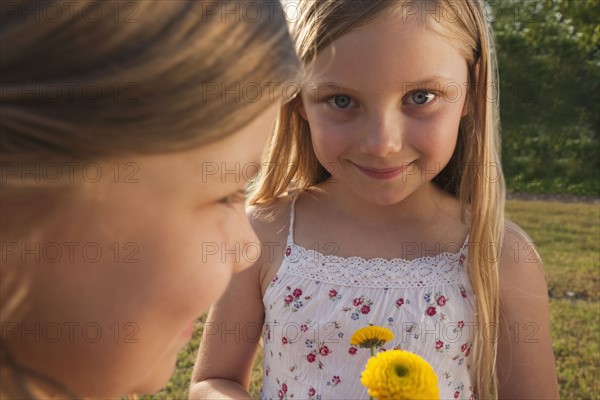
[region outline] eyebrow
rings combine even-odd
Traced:
[[[422,84],[439,83],[443,82],[446,83],[452,82],[455,80],[449,77],[437,76],[433,76],[427,78],[416,81],[411,81],[410,83]]]
[[[354,92],[358,92],[359,90],[344,86],[332,81],[315,81],[314,83],[310,84],[308,88],[309,92],[317,93],[322,92],[328,93],[347,92],[351,93]],[[402,81],[401,84],[403,89],[407,89],[407,86],[416,87],[420,87],[433,84],[444,85],[451,83],[456,83],[461,86],[466,83],[455,82],[455,79],[449,77],[437,76],[432,76],[427,78],[411,81]]]

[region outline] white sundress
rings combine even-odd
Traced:
[[[381,350],[399,348],[417,353],[431,364],[438,377],[441,399],[475,399],[470,367],[472,362],[471,352],[476,324],[476,304],[464,263],[468,248],[468,240],[455,246],[455,251],[409,260],[397,259],[387,260],[379,258],[366,260],[358,257],[344,258],[325,254],[296,245],[293,238],[294,206],[292,202],[288,239],[284,260],[264,295],[265,323],[263,331],[264,354],[263,384],[259,399],[368,399],[369,395],[360,382],[360,375],[370,355],[369,350],[350,345],[349,341],[354,331],[370,324],[384,326],[393,331],[395,338]]]

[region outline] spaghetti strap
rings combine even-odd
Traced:
[[[293,195],[292,200],[290,212],[290,224],[288,236],[288,244],[290,244],[294,243],[293,231],[295,215],[295,203],[297,199],[298,195],[298,193],[297,193]]]
[[[458,254],[464,253],[464,252],[468,246],[469,239],[470,233],[468,233],[461,248],[459,250]]]

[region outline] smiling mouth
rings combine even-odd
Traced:
[[[388,168],[376,168],[360,166],[360,165],[352,163],[360,172],[369,177],[376,179],[390,179],[399,175],[406,171],[407,169],[412,163],[405,163],[400,166]]]

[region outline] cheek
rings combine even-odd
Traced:
[[[216,206],[196,215],[182,216],[180,223],[171,225],[170,233],[169,246],[157,244],[162,254],[156,259],[161,259],[162,263],[156,267],[162,269],[159,273],[162,278],[173,284],[171,293],[173,300],[179,299],[179,306],[191,314],[204,312],[221,294],[227,285],[232,274],[235,261],[238,256],[237,251],[239,246],[232,244],[233,237],[227,212]],[[164,232],[164,238],[169,238],[168,233]]]
[[[197,236],[189,246],[190,251],[189,258],[194,260],[193,268],[201,287],[196,289],[196,294],[202,297],[203,311],[216,301],[223,292],[234,273],[255,263],[260,258],[260,248],[259,241],[251,227],[242,203],[229,208],[220,205],[211,207],[204,214],[209,216],[198,217],[202,222],[202,229],[198,230]]]
[[[419,147],[424,154],[437,158],[446,158],[447,153],[451,156],[454,151],[457,139],[460,120],[460,113],[452,112],[457,110],[446,109],[438,113],[434,117],[418,122],[414,126],[414,131],[420,133],[415,136],[415,145]]]
[[[456,135],[449,134],[448,129],[433,129],[429,126],[429,130],[425,131],[426,127],[423,127],[423,131],[428,133],[420,136],[412,142],[413,146],[420,154],[420,167],[422,175],[421,178],[424,181],[428,181],[440,173],[450,160],[455,149]]]
[[[333,161],[351,145],[351,128],[347,124],[343,124],[324,121],[316,121],[310,124],[311,136],[312,144],[318,159],[322,164]]]

